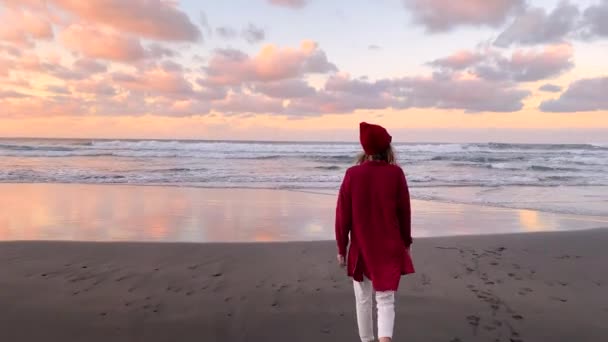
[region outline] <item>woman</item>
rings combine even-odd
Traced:
[[[392,338],[395,314],[394,304],[395,292],[398,288],[401,276],[415,271],[408,251],[412,243],[411,230],[411,214],[409,193],[404,172],[396,163],[391,144],[392,138],[383,127],[362,122],[360,126],[360,140],[364,153],[359,158],[357,165],[347,169],[341,186],[337,203],[335,232],[338,248],[338,261],[341,266],[347,266],[347,275],[353,278],[359,336],[363,342],[374,341],[372,314],[372,293],[375,289],[378,314],[378,334],[380,342],[391,342]]]

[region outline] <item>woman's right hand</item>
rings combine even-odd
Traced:
[[[343,255],[338,254],[337,256],[337,260],[340,267],[345,267],[346,265],[345,256]]]

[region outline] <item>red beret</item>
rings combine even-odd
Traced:
[[[364,150],[367,155],[373,155],[380,154],[384,152],[389,148],[392,138],[388,133],[386,129],[379,125],[369,124],[365,122],[360,122],[360,142]]]

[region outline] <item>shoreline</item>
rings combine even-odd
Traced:
[[[14,341],[193,341],[277,341],[287,339],[295,341],[357,341],[352,282],[335,263],[336,245],[330,241],[267,243],[221,243],[29,242],[0,242],[0,259],[4,261],[0,273],[0,320],[4,323],[3,336]],[[421,238],[414,242],[412,253],[418,273],[403,277],[397,296],[395,340],[427,342],[454,341],[601,341],[607,335],[608,303],[605,293],[608,283],[608,274],[598,272],[608,261],[608,228],[582,231],[434,238]]]

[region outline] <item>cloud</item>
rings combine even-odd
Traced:
[[[573,82],[569,87],[559,98],[542,102],[539,109],[544,112],[576,112],[591,111],[608,110],[608,84],[608,77],[593,78],[583,79]]]
[[[486,57],[479,53],[475,53],[467,50],[463,50],[455,53],[447,57],[438,59],[433,61],[427,64],[432,66],[442,68],[456,70],[462,70],[466,68],[470,67],[480,62]]]
[[[406,108],[416,107],[423,108],[458,109],[471,113],[480,112],[516,112],[523,108],[523,99],[530,95],[531,92],[514,88],[510,83],[494,82],[477,79],[460,79],[454,78],[446,80],[441,78],[416,78],[403,81],[399,94],[405,98],[401,107]]]
[[[107,71],[107,65],[92,59],[82,58],[75,61],[74,64],[75,69],[82,72],[90,74],[102,73]]]
[[[208,35],[211,35],[213,31],[212,27],[210,26],[206,13],[203,11],[201,11],[200,14],[200,22],[201,26],[205,29]]]
[[[452,1],[438,0],[403,0],[403,4],[411,13],[415,23],[422,25],[428,32],[435,33],[449,31],[460,26],[487,26],[496,27],[502,24],[509,15],[524,7],[526,1],[522,0],[468,0]]]
[[[18,57],[22,55],[21,49],[11,44],[0,44],[0,52],[13,57]]]
[[[433,61],[428,64],[443,71],[459,71],[466,70],[477,77],[491,81],[504,81],[527,82],[536,81],[557,76],[573,68],[573,48],[569,44],[548,46],[540,51],[535,49],[529,50],[516,49],[510,57],[505,57],[499,50],[487,49],[473,52],[469,51],[460,51],[450,56]]]
[[[131,74],[117,72],[112,74],[112,80],[116,82],[123,87],[128,90],[145,94],[157,96],[177,98],[182,99],[194,94],[192,84],[179,72],[171,71],[160,68],[155,68]]]
[[[232,39],[236,37],[238,32],[234,29],[230,27],[224,26],[220,27],[217,27],[214,32],[219,36],[224,39]]]
[[[29,96],[25,94],[24,94],[11,90],[0,90],[0,100],[9,99],[14,99],[25,98]]]
[[[493,63],[482,65],[477,68],[476,73],[480,76],[487,79],[507,80],[511,80],[519,82],[525,82],[536,81],[557,76],[573,68],[574,64],[572,60],[573,54],[573,48],[569,45],[559,45],[555,46],[549,46],[540,52],[534,51],[516,50],[512,55],[510,59],[496,58]]]
[[[236,85],[248,81],[256,81],[260,82],[282,80],[280,79],[296,78],[307,74],[318,73],[326,73],[337,71],[337,67],[328,61],[325,52],[319,49],[316,43],[311,41],[303,41],[298,49],[280,48],[274,45],[265,45],[256,56],[252,57],[238,50],[230,49],[222,49],[216,50],[205,69],[208,81],[213,84],[222,85]]]
[[[183,69],[182,65],[169,60],[166,60],[160,63],[160,64],[163,70],[169,71],[172,72],[181,72],[184,70]]]
[[[336,75],[329,78],[323,90],[310,97],[294,99],[290,101],[285,112],[291,115],[316,115],[330,113],[349,113],[355,110],[425,108],[434,108],[460,110],[471,113],[480,112],[512,112],[520,110],[523,106],[522,100],[531,94],[530,92],[514,88],[512,84],[504,82],[497,83],[478,79],[469,79],[453,77],[409,77],[371,81],[364,79],[353,79],[346,75]]]
[[[272,98],[279,98],[283,99],[296,98],[300,98],[312,96],[316,93],[316,90],[303,80],[295,79],[290,79],[288,80],[282,80],[273,82],[261,83],[257,83],[252,86],[252,90]]]
[[[79,25],[71,25],[61,33],[61,41],[67,48],[81,53],[85,56],[91,58],[97,58],[123,62],[131,62],[145,57],[145,51],[138,39],[127,36],[114,32],[108,31],[104,31],[91,27]]]
[[[47,85],[45,90],[52,93],[56,94],[67,95],[71,94],[71,92],[66,86],[60,85]]]
[[[253,44],[257,43],[264,40],[265,38],[265,33],[264,29],[256,27],[256,26],[250,23],[248,26],[243,29],[241,34],[242,36],[248,43]]]
[[[79,93],[90,94],[94,95],[98,97],[102,97],[113,96],[117,94],[117,90],[114,86],[103,81],[91,80],[86,80],[74,84],[74,90]]]
[[[50,40],[55,36],[50,21],[41,14],[15,8],[4,8],[1,12],[0,21],[3,23],[0,26],[0,40],[6,41],[23,46],[27,46],[31,45],[33,40]]]
[[[83,21],[92,24],[98,24],[111,27],[120,32],[132,34],[154,40],[179,41],[197,41],[201,36],[201,32],[190,20],[186,13],[178,9],[175,1],[153,0],[132,0],[128,1],[118,0],[49,0],[49,4],[74,15]]]
[[[269,3],[273,5],[291,8],[294,9],[302,8],[306,6],[308,4],[309,0],[268,0]]]
[[[557,85],[551,84],[545,84],[540,87],[539,88],[540,91],[549,92],[560,92],[562,89],[562,87]]]
[[[576,29],[580,15],[580,12],[577,6],[566,1],[560,3],[551,13],[547,13],[546,9],[533,7],[528,9],[515,18],[513,22],[500,34],[494,42],[496,46],[507,47],[516,43],[527,45],[554,43],[562,43],[568,35]]]
[[[282,100],[261,96],[250,95],[242,93],[232,93],[225,99],[213,102],[212,107],[215,110],[227,114],[237,114],[260,113],[274,114],[281,113],[284,109]]]
[[[599,4],[591,6],[584,11],[584,17],[586,25],[583,35],[588,38],[599,37],[608,37],[608,0],[601,0]]]
[[[152,44],[148,45],[146,49],[145,56],[148,58],[176,57],[179,54],[175,51],[171,49],[165,47],[158,44]]]

